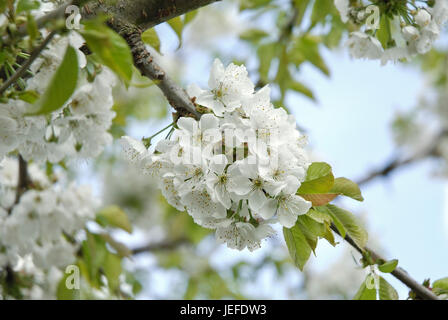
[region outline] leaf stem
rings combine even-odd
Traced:
[[[176,123],[174,122],[171,123],[151,136],[147,138],[144,139],[148,139],[150,140],[166,130],[171,127]]]

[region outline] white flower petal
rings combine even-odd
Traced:
[[[196,120],[192,118],[188,117],[182,117],[177,120],[177,125],[181,130],[185,130],[192,135],[197,132],[198,128],[198,124]]]
[[[266,196],[262,190],[258,189],[257,189],[253,191],[252,192],[249,197],[249,206],[252,210],[257,211],[263,206],[267,200]]]
[[[223,156],[222,154],[220,155],[214,155],[210,161],[210,168],[212,171],[218,175],[221,175],[226,167],[228,163],[228,161],[224,154]]]
[[[210,129],[217,129],[219,125],[219,119],[215,116],[211,114],[206,114],[202,116],[199,122],[199,127],[201,130],[203,132]]]
[[[221,82],[224,75],[225,70],[223,65],[221,61],[220,60],[216,58],[214,61],[211,72],[208,84],[210,89],[218,88]]]
[[[277,210],[278,205],[278,201],[274,199],[270,199],[265,202],[265,203],[259,210],[258,212],[263,219],[268,219],[272,218],[275,214]]]

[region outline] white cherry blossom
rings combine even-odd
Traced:
[[[354,5],[347,0],[335,0],[335,4],[339,11],[342,19],[345,23],[349,20],[353,23],[359,26],[359,30],[351,33],[347,44],[351,54],[355,58],[362,58],[374,60],[380,60],[383,65],[390,61],[395,61],[405,59],[409,59],[419,54],[424,54],[431,50],[435,41],[439,38],[441,29],[448,19],[448,0],[435,0],[433,4],[423,4],[414,10],[410,11],[411,15],[405,13],[409,7],[407,2],[398,2],[393,4],[398,8],[393,16],[384,12],[380,12],[381,16],[387,16],[387,24],[389,25],[390,37],[386,43],[381,44],[377,37],[378,33],[373,33],[366,20],[367,16],[362,6]],[[373,1],[360,2],[366,6],[371,5],[376,5]]]
[[[32,293],[22,289],[24,297],[31,298],[40,291],[46,292],[47,298],[55,298],[55,287],[49,288],[48,286],[56,285],[62,277],[62,270],[76,261],[76,253],[79,248],[79,243],[67,241],[67,238],[74,238],[86,224],[94,219],[99,203],[93,196],[90,188],[73,184],[65,185],[51,184],[45,173],[34,163],[30,163],[28,172],[33,187],[23,193],[17,203],[11,202],[10,194],[15,195],[18,177],[17,159],[7,158],[1,163],[0,170],[0,269],[9,266],[14,270],[33,279],[35,286]],[[60,172],[58,177],[62,182],[66,179]],[[10,208],[10,213],[3,208]],[[60,272],[55,272],[55,268]]]
[[[215,60],[210,77],[208,90],[203,90],[194,84],[190,86],[188,92],[195,103],[208,108],[200,118],[180,117],[170,138],[160,140],[157,144],[154,152],[150,152],[142,143],[126,136],[122,140],[124,150],[131,163],[145,173],[149,173],[158,178],[158,185],[168,202],[180,211],[186,211],[196,223],[206,228],[216,230],[216,238],[231,248],[255,250],[261,246],[261,241],[274,234],[271,224],[277,221],[287,227],[293,226],[299,215],[307,212],[311,204],[295,194],[305,177],[309,162],[305,149],[306,139],[297,129],[294,117],[281,108],[276,109],[272,104],[270,98],[270,88],[266,86],[255,92],[245,67],[232,64],[225,68],[219,60]]]
[[[221,116],[226,112],[231,112],[240,107],[244,97],[253,93],[254,91],[254,85],[248,77],[247,71],[244,66],[238,66],[232,63],[225,69],[223,65],[217,58],[214,62],[208,83],[210,90],[201,90],[196,85],[190,86],[188,91],[191,97],[194,97],[197,104],[210,108],[217,116]]]

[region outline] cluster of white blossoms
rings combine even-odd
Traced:
[[[154,150],[149,151],[142,142],[126,136],[122,138],[122,144],[129,159],[147,173],[156,176],[162,192],[169,203],[180,211],[186,210],[193,218],[196,223],[206,228],[215,229],[218,240],[226,243],[230,248],[255,250],[260,247],[261,240],[273,235],[274,231],[270,225],[277,222],[288,228],[293,227],[299,215],[305,214],[312,204],[296,194],[298,189],[305,178],[309,163],[305,149],[306,139],[297,129],[295,119],[282,108],[274,108],[270,100],[270,90],[268,86],[256,91],[244,67],[230,64],[226,69],[219,60],[215,60],[209,80],[209,89],[204,90],[195,85],[189,86],[188,91],[191,98],[200,108],[208,111],[198,120],[188,117],[179,117],[176,127],[168,139],[164,139],[158,142]]]
[[[33,160],[37,162],[48,161],[55,163],[65,159],[88,158],[98,156],[107,144],[112,143],[112,137],[108,131],[116,114],[112,109],[113,104],[112,89],[115,83],[115,75],[104,66],[99,74],[89,83],[86,68],[86,57],[81,51],[77,50],[80,73],[77,89],[69,100],[59,109],[47,115],[32,116],[28,115],[33,109],[33,105],[18,98],[9,100],[5,103],[0,103],[0,161],[4,156],[13,151],[18,151],[25,160]],[[41,55],[30,67],[33,76],[26,81],[26,90],[42,96],[62,60],[65,50],[69,44],[76,48],[80,48],[84,41],[80,35],[74,32],[67,36],[55,38]]]
[[[417,7],[413,1],[391,1],[387,3],[376,1],[370,1],[365,5],[362,1],[352,2],[348,0],[335,0],[335,4],[340,13],[343,22],[350,21],[361,26],[361,31],[352,32],[348,41],[348,45],[352,56],[356,58],[363,58],[382,61],[382,64],[392,61],[411,58],[418,54],[425,54],[432,48],[434,41],[438,39],[442,28],[448,19],[448,0],[423,1],[424,6]],[[389,36],[385,48],[379,40],[380,34]],[[380,23],[385,16],[386,23]],[[385,32],[380,28],[387,28],[387,32]]]
[[[50,180],[45,173],[34,164],[30,165],[28,169],[32,188],[24,192],[17,203],[16,198],[16,190],[18,181],[18,165],[16,159],[6,158],[0,163],[0,270],[10,269],[24,277],[31,277],[35,286],[31,288],[25,288],[22,294],[30,298],[36,299],[49,297],[54,291],[56,285],[66,267],[76,261],[76,253],[79,248],[79,243],[74,240],[85,225],[87,221],[94,219],[99,203],[93,196],[89,188],[62,183],[65,179],[61,173],[56,181]]]

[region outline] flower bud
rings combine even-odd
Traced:
[[[418,29],[412,26],[407,26],[403,28],[402,31],[404,38],[408,41],[413,41],[417,40],[420,36],[420,33]]]
[[[429,12],[423,9],[419,9],[416,15],[415,16],[415,21],[420,27],[424,27],[428,25],[429,24],[431,20],[431,16]]]
[[[359,21],[363,21],[366,15],[366,12],[363,10],[359,11],[357,14],[357,18]]]

